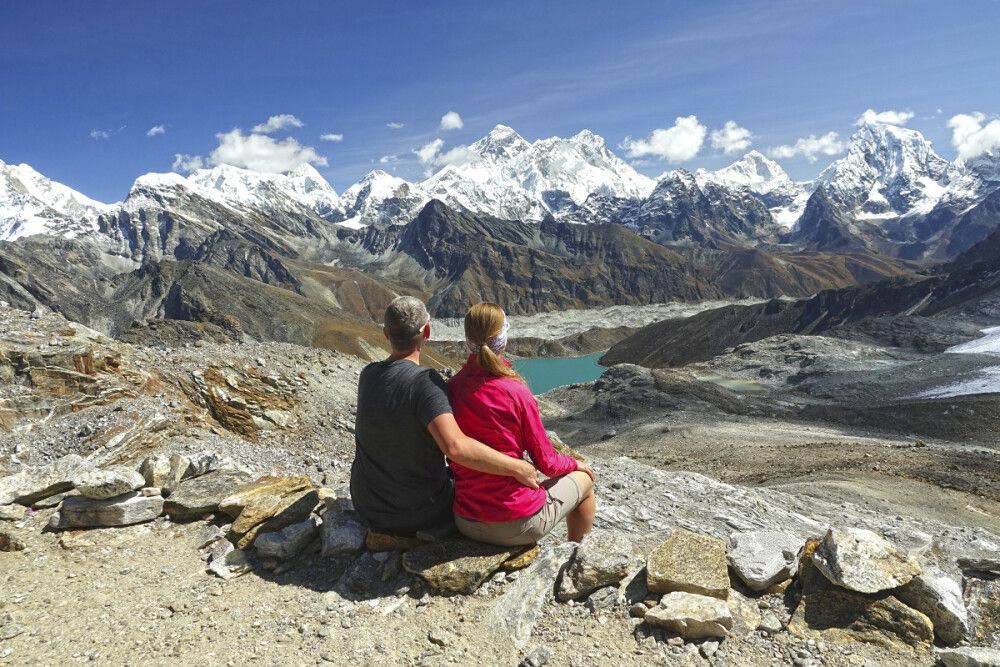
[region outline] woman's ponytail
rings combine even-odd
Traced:
[[[470,308],[465,318],[465,330],[467,345],[470,351],[477,356],[477,364],[490,375],[497,377],[508,377],[523,381],[515,370],[500,357],[506,343],[507,320],[503,310],[499,305],[491,303],[479,303]]]

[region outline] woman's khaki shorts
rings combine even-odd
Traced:
[[[474,540],[502,546],[526,545],[536,543],[579,505],[582,499],[582,492],[577,482],[568,474],[563,476],[546,480],[542,484],[547,493],[547,501],[534,515],[516,520],[504,522],[481,522],[455,516],[456,527],[462,534]]]

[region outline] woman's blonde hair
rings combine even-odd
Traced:
[[[508,365],[488,346],[487,341],[500,334],[503,330],[506,317],[502,308],[497,304],[484,302],[472,306],[466,314],[464,324],[466,338],[476,348],[477,360],[479,366],[492,376],[499,377],[507,377],[521,380],[520,376],[513,368]]]

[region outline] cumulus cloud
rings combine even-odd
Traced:
[[[269,117],[265,123],[259,124],[253,127],[252,132],[256,134],[269,134],[278,131],[290,128],[301,128],[305,124],[293,114],[277,114]]]
[[[869,108],[856,120],[855,124],[859,126],[866,123],[877,123],[903,126],[913,118],[914,113],[910,111],[886,110],[888,111],[877,112]]]
[[[165,125],[156,125],[147,130],[146,135],[148,137],[152,137],[165,134],[166,130]]]
[[[343,140],[344,136],[342,133],[326,133],[321,135],[320,136],[320,140],[324,141],[333,142],[339,142]]]
[[[379,158],[378,162],[381,164],[388,164],[393,163],[398,161],[399,159],[398,155],[392,154],[388,155],[385,155]]]
[[[444,143],[443,139],[438,138],[430,142],[413,151],[422,164],[428,165],[433,164],[435,158],[439,155]]]
[[[405,123],[393,121],[386,123],[386,127],[393,130],[400,129],[405,127]]]
[[[807,137],[797,139],[795,143],[790,145],[781,145],[769,149],[770,156],[778,159],[791,158],[800,156],[805,158],[810,162],[815,162],[821,154],[829,156],[838,154],[844,151],[846,147],[845,143],[840,141],[838,133],[831,131],[821,136],[811,135]]]
[[[453,130],[462,129],[464,126],[464,121],[458,113],[454,111],[449,111],[443,115],[440,121],[440,129],[445,130]]]
[[[974,158],[984,154],[1000,151],[1000,120],[994,119],[988,122],[985,114],[975,112],[970,114],[959,114],[952,117],[948,122],[948,126],[952,131],[951,143],[957,149],[959,158],[963,160]]]
[[[89,134],[90,138],[94,140],[106,140],[110,138],[113,132],[106,130],[92,129]]]
[[[295,139],[290,137],[280,141],[266,135],[254,133],[245,136],[240,129],[236,128],[229,132],[216,135],[219,140],[219,146],[208,156],[212,165],[225,164],[263,172],[283,172],[292,170],[304,164],[327,166],[328,162],[326,158],[316,153],[315,149],[300,144]]]
[[[753,134],[748,130],[731,120],[725,122],[723,127],[715,130],[711,133],[710,138],[712,147],[718,150],[722,150],[726,154],[730,154],[740,152],[749,148],[752,144]]]
[[[172,166],[173,171],[188,173],[206,167],[203,156],[183,154],[175,154]]]
[[[438,138],[413,151],[412,151],[426,168],[425,173],[429,174],[432,168],[450,165],[466,164],[477,159],[478,155],[467,146],[463,145],[456,146],[446,151],[442,152],[444,141]]]
[[[627,137],[620,146],[628,152],[629,157],[636,158],[647,156],[654,156],[671,163],[687,161],[695,157],[700,150],[707,134],[707,128],[699,122],[695,115],[678,117],[672,127],[664,129],[656,129],[645,139],[634,140]]]

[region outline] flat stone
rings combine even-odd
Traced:
[[[544,547],[531,565],[520,572],[518,577],[501,596],[496,599],[489,613],[489,623],[511,637],[515,647],[520,651],[529,643],[534,628],[541,616],[543,608],[554,599],[554,583],[576,547],[571,542],[553,546]]]
[[[820,540],[807,540],[799,565],[799,581],[803,594],[788,624],[788,631],[799,636],[836,642],[857,641],[880,645],[892,651],[911,649],[925,651],[931,648],[934,635],[933,624],[926,615],[908,606],[886,592],[875,594],[865,594],[839,587],[830,582],[815,564],[814,556],[821,546]]]
[[[220,470],[205,474],[195,478],[182,481],[164,502],[164,512],[174,520],[186,520],[205,516],[218,511],[220,502],[234,491],[250,481],[251,474],[236,470]]]
[[[26,468],[12,475],[0,478],[0,505],[16,503],[28,506],[45,498],[72,490],[74,477],[82,473],[93,469],[95,465],[77,455],[70,454],[44,466]]]
[[[962,571],[975,575],[989,574],[995,576],[1000,576],[1000,558],[970,557],[962,557],[957,559],[957,563]]]
[[[312,488],[313,484],[307,476],[264,476],[237,490],[219,503],[220,510],[234,518],[238,517],[246,506],[251,503],[264,504],[269,502],[277,503],[286,496]]]
[[[587,598],[585,604],[588,610],[592,613],[596,613],[600,611],[608,611],[616,606],[620,600],[619,591],[617,587],[613,586],[608,586],[599,589],[591,593]]]
[[[979,647],[960,647],[940,650],[937,655],[943,667],[1000,667],[1000,650],[991,648]]]
[[[525,549],[501,564],[500,569],[506,572],[510,572],[520,570],[529,566],[538,556],[541,552],[540,546],[536,544]]]
[[[200,550],[208,547],[216,542],[225,538],[226,533],[222,528],[210,523],[199,527],[195,541],[196,548]]]
[[[991,647],[1000,649],[1000,578],[989,579],[974,577],[966,577],[964,581],[964,599],[968,614],[970,626],[970,642],[974,645]]]
[[[209,564],[208,570],[226,581],[243,575],[250,571],[250,566],[244,551],[237,549],[231,549],[225,554],[219,557],[213,558]]]
[[[352,510],[337,511],[328,509],[323,513],[323,522],[321,530],[321,552],[323,556],[330,556],[358,552],[364,547],[368,531],[366,524],[359,514]]]
[[[726,542],[716,538],[701,535],[684,530],[675,530],[666,541],[654,549],[647,558],[647,582],[650,591],[656,593],[684,592],[726,599],[729,593],[729,578],[726,557]]]
[[[561,578],[556,596],[558,600],[565,601],[582,598],[599,589],[607,586],[615,586],[621,582],[635,563],[635,556],[630,541],[621,535],[609,530],[595,530],[584,538],[576,550]]]
[[[59,507],[63,501],[70,497],[80,496],[80,493],[75,489],[42,499],[36,501],[31,504],[31,508],[35,510],[49,509]]]
[[[726,560],[737,575],[751,590],[762,591],[778,583],[792,578],[797,568],[798,555],[805,541],[791,534],[777,531],[750,531],[730,534]]]
[[[646,623],[653,626],[666,628],[685,639],[726,638],[733,624],[733,619],[727,603],[716,597],[676,591],[664,595],[658,605],[648,610],[644,617]]]
[[[907,605],[923,613],[933,622],[936,641],[946,646],[955,646],[966,640],[969,634],[968,616],[963,598],[962,588],[959,582],[938,571],[926,570],[903,586],[893,591],[893,595]]]
[[[144,477],[137,471],[120,466],[116,466],[103,469],[95,469],[83,472],[73,478],[73,484],[77,491],[84,497],[96,499],[106,499],[122,495],[142,488],[145,483]]]
[[[150,521],[161,515],[163,508],[163,497],[144,497],[135,492],[130,493],[107,499],[93,499],[80,496],[68,498],[63,502],[58,513],[53,516],[49,526],[57,530],[74,528],[114,527],[130,525]]]
[[[898,587],[908,582],[915,576],[921,573],[921,567],[912,556],[900,552],[881,536],[869,530],[854,528],[830,528],[813,554],[813,562],[821,573],[837,586],[862,593],[873,593]]]
[[[25,549],[26,545],[24,541],[12,531],[8,530],[0,529],[0,552],[8,552],[21,551]]]
[[[260,556],[282,560],[286,560],[292,558],[302,552],[307,545],[315,538],[319,530],[320,519],[315,515],[310,515],[306,520],[287,526],[279,531],[259,534],[254,542],[254,546]]]
[[[318,494],[315,488],[280,496],[261,496],[248,503],[233,523],[230,535],[236,539],[236,546],[240,549],[248,548],[259,533],[277,531],[289,525],[303,521],[309,516],[318,504]]]
[[[376,552],[387,551],[404,551],[419,547],[428,542],[415,537],[402,537],[370,529],[368,529],[364,542],[364,546],[370,551]]]
[[[500,565],[519,551],[519,547],[506,548],[473,541],[462,537],[452,537],[438,542],[434,542],[407,552],[403,556],[403,566],[409,572],[419,576],[438,591],[468,594],[474,593],[486,579],[499,569]]]
[[[168,477],[170,470],[170,458],[162,454],[158,454],[145,458],[140,465],[139,472],[144,478],[146,486],[162,488]]]
[[[0,520],[9,521],[18,521],[24,518],[27,509],[24,506],[15,504],[9,504],[7,505],[0,505]]]

